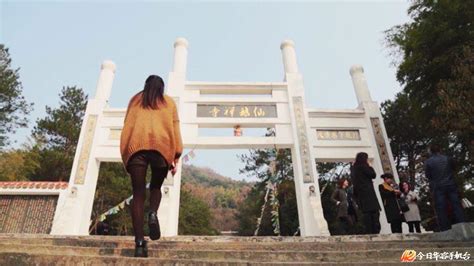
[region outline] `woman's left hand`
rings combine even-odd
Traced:
[[[179,160],[180,159],[175,159],[173,163],[172,161],[171,168],[171,172],[173,176],[175,175],[177,171],[177,167]]]

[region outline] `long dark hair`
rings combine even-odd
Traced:
[[[409,191],[413,190],[412,189],[410,184],[406,181],[402,181],[401,183],[400,181],[399,187],[400,189],[405,195],[408,194]],[[406,183],[408,186],[408,192],[406,192],[405,191],[403,187],[403,185]]]
[[[153,109],[158,109],[158,102],[165,103],[164,94],[164,82],[162,78],[156,75],[150,75],[145,82],[141,104],[143,108],[148,109],[148,108]]]
[[[363,165],[368,165],[368,154],[364,152],[361,152],[357,153],[354,164],[354,166]]]
[[[349,180],[345,178],[341,178],[337,183],[337,187],[342,189],[343,187],[343,183],[344,185],[345,181],[348,181],[349,183]],[[348,185],[349,187],[349,184]]]

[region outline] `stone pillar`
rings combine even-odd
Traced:
[[[353,82],[354,88],[358,101],[358,108],[364,110],[366,124],[369,131],[369,139],[372,149],[372,154],[374,154],[372,165],[377,174],[377,176],[374,182],[374,188],[382,209],[380,217],[381,229],[381,234],[391,234],[390,226],[387,221],[384,209],[383,208],[383,202],[380,195],[378,186],[384,182],[380,177],[381,174],[388,172],[392,173],[397,183],[398,183],[398,176],[392,154],[390,145],[378,103],[372,100],[364,73],[363,67],[359,65],[355,65],[350,68],[350,73]]]
[[[308,236],[329,235],[328,227],[323,215],[318,179],[318,174],[316,169],[315,158],[312,147],[312,142],[311,138],[316,135],[309,129],[308,116],[305,106],[304,93],[304,88],[302,75],[298,71],[298,67],[296,61],[296,55],[293,41],[285,40],[281,45],[285,74],[285,78],[288,88],[288,95],[290,114],[292,125],[292,135],[294,143],[291,149],[294,172],[294,178],[300,228],[301,236]]]
[[[109,60],[105,60],[102,64],[101,66],[101,70],[99,78],[96,89],[96,92],[95,99],[100,100],[104,100],[108,102],[110,96],[115,73],[116,66],[113,62]]]
[[[104,61],[102,65],[97,86],[95,98],[89,100],[87,106],[75,155],[73,165],[71,171],[67,193],[60,194],[54,217],[51,234],[56,235],[88,235],[93,204],[96,188],[100,165],[95,149],[100,138],[100,134],[99,130],[103,116],[103,112],[107,105],[110,95],[114,77],[115,69],[115,64],[110,61]]]
[[[180,198],[181,177],[182,161],[180,160],[177,173],[173,176],[169,173],[168,177],[163,185],[162,190],[163,196],[158,213],[158,217],[160,217],[160,223],[162,223],[162,235],[166,237],[169,236],[176,236],[178,233]],[[188,46],[188,41],[183,38],[177,38],[174,44],[174,55],[173,70],[168,74],[167,90],[167,94],[173,98],[176,103],[180,119],[181,132],[183,139],[186,132],[183,127],[186,121],[182,106],[182,97],[185,89]]]
[[[298,73],[298,67],[296,58],[296,54],[294,46],[294,42],[291,40],[284,40],[281,44],[280,48],[282,51],[282,55],[285,73]]]
[[[350,69],[350,73],[358,102],[359,104],[363,102],[372,102],[372,99],[370,94],[365,76],[363,67],[360,65],[353,65]]]
[[[173,72],[182,73],[186,73],[187,63],[187,56],[188,50],[187,52],[188,45],[188,41],[184,38],[177,38],[174,44],[174,57],[173,68]]]

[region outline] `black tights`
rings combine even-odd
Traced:
[[[133,191],[132,210],[131,210],[135,240],[138,241],[144,239],[144,232],[143,228],[144,220],[144,203],[146,195],[146,175],[148,166],[148,160],[146,160],[147,163],[133,164],[129,164],[127,168],[128,171],[131,176]],[[162,196],[161,187],[168,172],[168,167],[158,167],[150,161],[152,173],[150,188],[150,211],[158,211]],[[144,163],[144,160],[140,161]]]
[[[379,211],[372,211],[368,212],[363,212],[363,220],[365,228],[365,234],[379,234],[381,227],[379,220],[380,215]]]
[[[402,220],[400,219],[396,219],[391,221],[390,220],[391,232],[394,233],[402,233]]]
[[[409,232],[411,233],[415,232],[414,231],[415,228],[417,233],[421,233],[420,222],[421,221],[409,221],[411,222],[407,222],[407,223],[409,227]]]

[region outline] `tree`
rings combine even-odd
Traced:
[[[265,183],[261,182],[257,182],[248,194],[244,201],[238,206],[237,211],[236,217],[239,223],[238,235],[245,236],[253,236],[255,232],[257,225],[257,219],[260,218],[262,206],[264,203],[265,187]],[[274,235],[270,215],[270,210],[268,205],[267,205],[263,215],[262,220],[260,226],[259,235]]]
[[[211,223],[212,218],[211,213],[209,207],[206,203],[199,199],[195,197],[187,191],[182,191],[180,197],[179,223],[178,230],[178,234],[183,235],[217,235],[218,233],[216,229],[212,228]]]
[[[0,44],[0,150],[9,143],[8,138],[6,134],[10,134],[15,133],[15,130],[20,127],[26,127],[28,122],[26,115],[30,114],[33,104],[27,103],[27,102],[22,94],[22,90],[23,90],[19,75],[19,69],[12,69],[9,49],[2,44]]]
[[[258,235],[294,235],[298,230],[299,224],[298,219],[296,199],[294,188],[293,168],[291,158],[291,151],[288,149],[274,149],[254,149],[249,151],[249,153],[239,156],[240,160],[245,163],[244,168],[240,170],[240,173],[244,173],[250,176],[256,176],[259,180],[254,186],[248,196],[238,208],[237,218],[239,222],[239,235],[253,235],[258,227]],[[274,136],[274,130],[269,129],[265,136]]]
[[[63,87],[60,95],[60,105],[56,110],[46,105],[46,110],[47,116],[37,120],[36,125],[33,131],[33,136],[36,140],[40,155],[40,167],[30,179],[38,180],[68,181],[79,137],[82,122],[85,112],[87,101],[87,96],[82,89],[74,86],[72,87]]]
[[[425,132],[434,132],[433,137],[429,142],[441,144],[462,166],[459,174],[465,177],[471,177],[473,172],[474,135],[474,108],[472,103],[474,98],[474,2],[461,0],[415,0],[407,11],[413,21],[392,28],[385,32],[387,43],[399,60],[397,72],[397,78],[404,88],[403,92],[412,104],[419,104],[419,121],[427,121]]]
[[[288,149],[277,149],[276,147],[273,149],[255,149],[249,150],[249,154],[244,154],[239,156],[240,160],[245,164],[244,168],[239,170],[240,173],[246,174],[249,176],[253,176],[264,182],[271,180],[277,183],[286,180],[293,180],[293,169],[291,155],[291,151]],[[276,132],[272,129],[268,129],[266,136],[274,136]],[[271,163],[276,161],[274,174],[272,174]]]
[[[132,187],[130,179],[123,166],[121,163],[112,163],[108,162],[106,163],[101,163],[92,213],[93,226],[101,214],[120,203],[131,195],[132,195]],[[122,235],[133,234],[133,228],[130,213],[130,207],[126,205],[125,209],[114,215],[108,216],[106,220],[110,227],[110,234],[115,235]]]
[[[38,154],[32,151],[25,149],[18,149],[16,150],[4,151],[0,152],[0,181],[13,181],[28,180],[28,176],[29,176],[39,167],[38,162]]]
[[[419,170],[422,159],[426,152],[429,143],[436,137],[437,131],[427,130],[430,126],[430,122],[423,119],[421,108],[421,104],[417,103],[404,92],[396,94],[395,100],[387,100],[381,104],[381,109],[391,146],[397,169],[400,172],[406,172],[409,177],[414,177]],[[413,178],[410,183],[414,184]]]
[[[397,78],[404,90],[396,95],[395,99],[384,102],[381,107],[397,166],[397,170],[402,173],[401,177],[409,180],[419,192],[420,196],[419,204],[423,219],[429,220],[433,215],[430,193],[423,169],[423,162],[426,158],[428,145],[435,143],[440,145],[448,155],[452,156],[459,166],[456,177],[460,190],[464,192],[474,173],[474,108],[472,103],[474,99],[474,2],[458,0],[415,0],[407,11],[412,20],[407,23],[393,27],[386,31],[386,41],[396,59]]]

